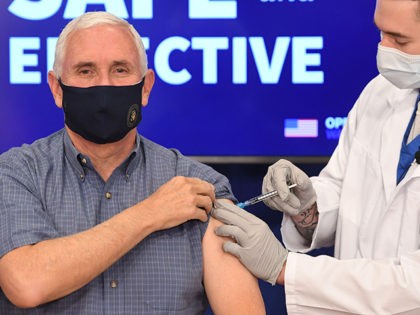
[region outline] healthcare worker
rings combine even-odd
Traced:
[[[265,203],[269,206],[284,213],[281,231],[286,250],[274,236],[266,224],[248,212],[228,203],[217,204],[212,214],[226,224],[216,230],[217,235],[232,236],[237,241],[224,243],[224,250],[238,257],[243,264],[257,276],[273,284],[284,284],[288,314],[420,314],[420,110],[418,110],[420,81],[420,0],[377,0],[374,20],[381,33],[377,56],[379,75],[366,86],[350,113],[338,144],[328,164],[317,177],[309,178],[289,161],[281,160],[270,167],[263,181],[263,193],[276,189],[280,195]],[[323,256],[313,257],[304,253],[316,248],[335,245],[335,257]],[[355,43],[349,43],[348,49],[363,49]],[[286,186],[291,182],[298,185],[290,190]]]

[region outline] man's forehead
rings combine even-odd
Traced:
[[[84,50],[96,48],[117,50],[120,47],[128,53],[129,51],[136,50],[136,44],[135,40],[128,29],[118,25],[100,24],[88,28],[76,29],[69,34],[66,44],[66,50],[75,50],[79,54],[83,55]]]
[[[386,23],[387,24],[395,22],[399,23],[412,22],[420,18],[420,0],[376,0],[376,6],[375,10],[374,21],[377,26],[382,26],[378,24]]]

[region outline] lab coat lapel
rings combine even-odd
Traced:
[[[403,137],[413,110],[416,95],[413,96],[412,106],[397,106],[403,103],[407,104],[407,100],[393,100],[392,103],[398,105],[392,106],[388,102],[388,105],[392,107],[390,112],[399,111],[399,115],[391,115],[387,122],[384,125],[381,141],[382,142],[380,156],[380,163],[383,176],[383,180],[386,202],[388,203],[396,186],[397,169],[398,165]]]

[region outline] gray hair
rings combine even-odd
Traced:
[[[147,70],[147,57],[141,37],[134,27],[126,21],[110,13],[100,11],[102,12],[88,12],[74,19],[66,25],[60,34],[56,44],[55,57],[53,66],[53,70],[58,79],[62,74],[62,66],[69,36],[74,31],[93,27],[99,25],[118,25],[127,28],[132,36],[139,54],[141,71],[143,76]]]

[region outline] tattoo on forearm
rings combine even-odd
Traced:
[[[317,205],[315,202],[312,207],[307,210],[303,211],[299,214],[295,216],[292,217],[293,220],[297,229],[302,236],[308,241],[312,241],[312,237],[315,229],[318,223],[318,218],[319,214],[317,209]]]

